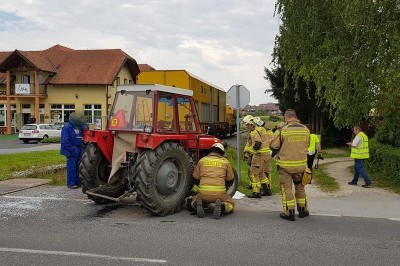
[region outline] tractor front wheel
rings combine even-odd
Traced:
[[[79,177],[81,181],[82,189],[83,194],[88,190],[96,188],[107,183],[111,169],[110,164],[97,145],[91,142],[85,149],[81,158],[79,162]],[[118,197],[122,195],[125,191],[125,187],[123,183],[117,180],[112,186],[108,186],[106,190],[102,190],[100,194],[106,195],[112,197]],[[113,201],[99,197],[88,195],[88,198],[92,200],[97,203],[109,203]]]
[[[193,161],[187,152],[178,143],[167,142],[162,144],[154,150],[149,150],[141,153],[138,159],[140,163],[137,169],[138,173],[137,180],[138,184],[137,191],[141,204],[154,215],[161,216],[165,216],[180,211],[181,204],[184,200],[190,188],[191,175],[194,167]]]

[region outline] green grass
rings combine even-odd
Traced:
[[[322,191],[327,192],[335,192],[339,191],[340,187],[340,186],[336,180],[325,173],[325,167],[328,165],[320,165],[317,169],[313,169],[313,177],[315,180],[317,185]]]
[[[247,162],[245,162],[242,158],[240,161],[241,175],[241,179],[240,181],[238,190],[243,193],[246,194],[250,194],[251,192],[250,190],[245,187],[251,184],[248,175],[248,167]],[[280,192],[279,184],[276,167],[274,160],[272,163],[272,181],[271,188],[273,193],[275,194]],[[233,167],[237,170],[237,153],[236,149],[235,149],[228,147],[225,155],[230,162]],[[242,157],[242,152],[241,155]]]
[[[42,167],[50,165],[61,164],[65,163],[66,161],[65,157],[60,154],[58,150],[52,150],[50,151],[38,151],[26,153],[4,154],[0,156],[0,180],[5,180],[10,178],[13,172],[25,171],[34,167]]]
[[[378,187],[386,189],[393,192],[397,194],[400,194],[400,183],[395,181],[394,180],[382,175],[379,171],[367,171],[367,173],[371,179],[374,187]],[[354,166],[350,166],[349,168],[348,166],[348,171],[354,174]],[[360,175],[359,180],[359,182],[364,182],[362,177]]]
[[[350,157],[350,149],[347,147],[331,149],[326,149],[322,150],[322,156],[325,158],[331,158],[346,157]]]
[[[7,135],[0,135],[0,141],[5,140],[18,140],[18,134],[11,134]]]
[[[25,178],[31,178],[46,179],[50,179],[50,183],[51,185],[62,186],[66,186],[66,168],[62,168],[64,169],[58,169],[46,171],[39,171],[33,174],[25,176],[27,177]]]

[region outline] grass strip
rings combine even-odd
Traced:
[[[336,180],[332,177],[331,177],[326,173],[325,169],[327,166],[327,164],[323,165],[319,165],[318,169],[313,169],[313,177],[315,180],[317,185],[322,191],[327,192],[335,192],[339,191],[340,187],[340,186]]]
[[[37,167],[45,167],[45,166],[61,164],[66,162],[65,156],[62,156],[58,150],[50,150],[48,151],[36,151],[24,153],[4,154],[0,154],[0,180],[5,180],[10,178],[14,172],[25,171]]]

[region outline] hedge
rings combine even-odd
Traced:
[[[370,155],[370,159],[366,161],[366,165],[368,170],[372,172],[379,173],[380,177],[377,178],[384,178],[392,181],[400,185],[400,149],[389,145],[385,145],[380,143],[375,139],[371,139],[369,142]]]

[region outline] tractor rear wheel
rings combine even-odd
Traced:
[[[91,142],[85,149],[81,158],[79,162],[79,177],[81,181],[82,189],[83,194],[88,190],[98,187],[107,183],[111,169],[110,164],[97,145]],[[112,197],[118,197],[122,195],[125,191],[125,186],[121,181],[117,181],[111,186],[107,187],[107,191],[101,191],[101,194],[106,195]],[[88,198],[92,200],[97,203],[109,203],[113,201],[99,197],[88,195]]]
[[[140,164],[137,169],[138,173],[136,181],[138,182],[137,192],[141,203],[147,209],[154,215],[161,216],[165,216],[180,211],[181,204],[184,200],[190,188],[191,175],[194,167],[193,160],[185,150],[179,144],[171,142],[167,142],[162,144],[154,150],[149,150],[141,153],[139,158]]]

